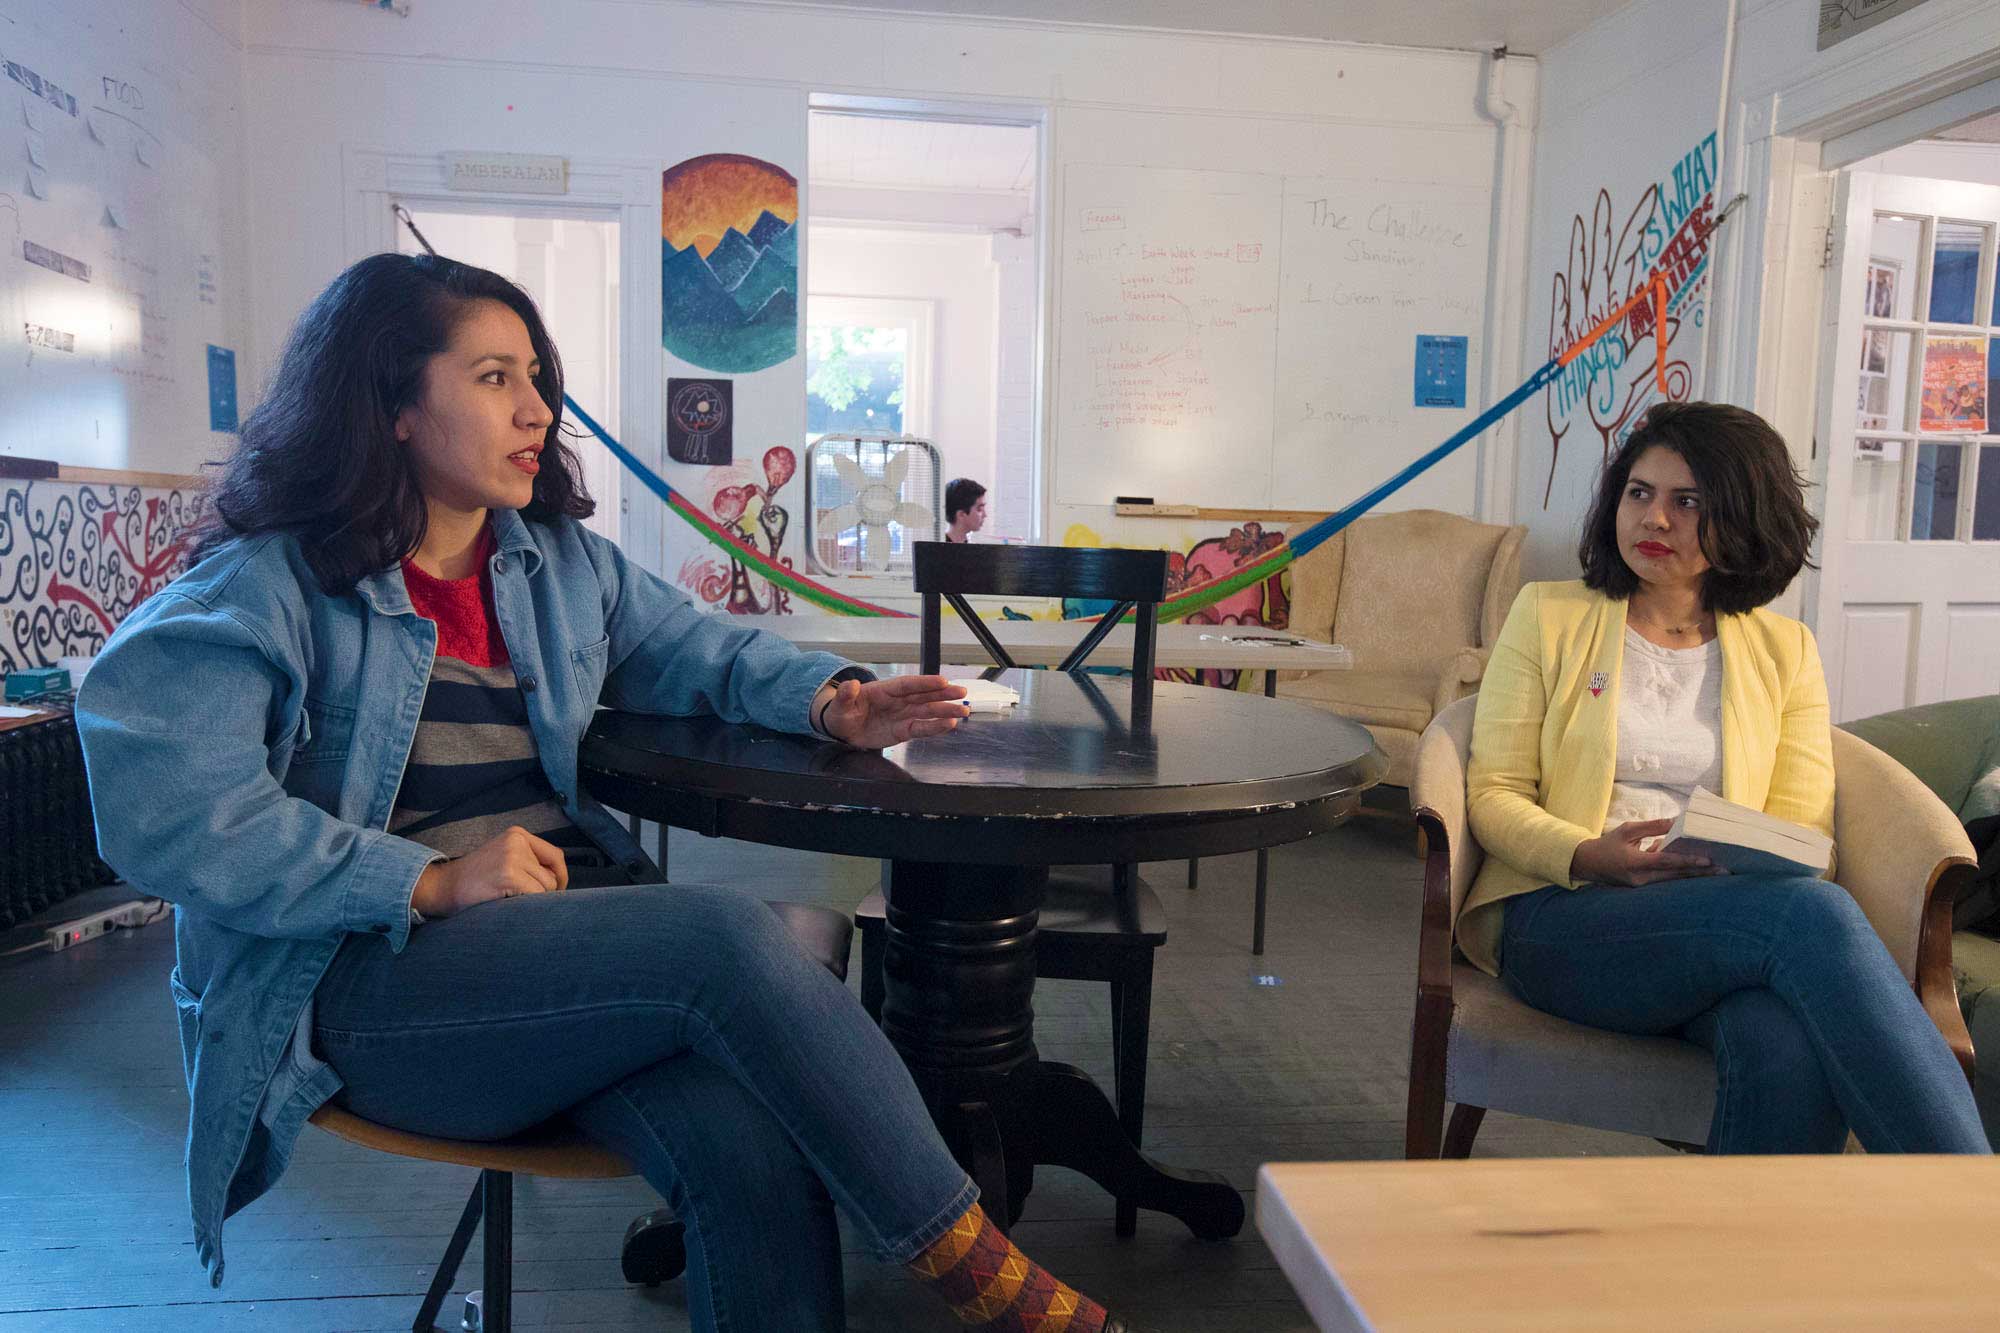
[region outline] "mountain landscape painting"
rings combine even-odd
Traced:
[[[710,154],[683,161],[662,174],[663,347],[678,359],[711,372],[741,374],[777,365],[797,354],[798,282],[798,191],[796,177],[772,164],[743,154]]]

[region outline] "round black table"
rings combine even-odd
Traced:
[[[1039,1059],[1032,1039],[1036,920],[1050,866],[1186,859],[1255,850],[1308,837],[1337,825],[1387,769],[1366,728],[1309,705],[1202,687],[1157,682],[1149,715],[1135,724],[1128,680],[1048,671],[997,673],[1022,694],[1019,706],[1000,714],[974,714],[951,733],[872,752],[704,717],[679,718],[600,711],[578,757],[585,787],[607,806],[705,835],[888,860],[883,1030],[908,1063],[946,1139],[1004,1226],[1039,1162],[1078,1169],[1118,1197],[1179,1218],[1201,1237],[1234,1236],[1244,1219],[1241,1195],[1216,1173],[1163,1168],[1126,1140],[1109,1100],[1080,1069]]]

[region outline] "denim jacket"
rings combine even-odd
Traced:
[[[347,934],[373,931],[403,949],[416,878],[439,854],[387,831],[434,663],[436,625],[414,612],[399,566],[365,577],[348,596],[324,594],[291,535],[265,534],[230,542],[138,608],[114,633],[81,687],[76,709],[103,858],[138,889],[174,902],[177,964],[171,977],[191,1104],[186,1163],[197,1256],[217,1286],[222,1279],[221,1223],[277,1182],[305,1119],[341,1086],[336,1074],[295,1037],[315,987]],[[597,705],[680,715],[711,712],[725,719],[810,735],[809,705],[820,686],[850,665],[829,654],[803,654],[778,636],[698,611],[683,594],[630,563],[614,545],[568,519],[545,525],[504,510],[492,513],[497,550],[491,560],[494,604],[547,779],[569,817],[608,854],[635,871],[651,867],[620,821],[577,789],[578,744]]]

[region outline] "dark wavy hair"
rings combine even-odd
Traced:
[[[948,482],[944,492],[947,523],[955,520],[958,514],[972,509],[987,492],[985,486],[971,479],[960,477]]]
[[[1627,598],[1640,582],[1619,551],[1616,516],[1635,461],[1649,448],[1661,445],[1684,459],[1701,493],[1697,539],[1710,567],[1700,588],[1705,609],[1717,615],[1743,613],[1765,605],[1782,593],[1803,567],[1811,567],[1810,547],[1819,524],[1806,506],[1804,483],[1781,436],[1757,414],[1726,403],[1660,403],[1649,409],[1604,469],[1577,548],[1585,585],[1616,599]]]
[[[534,522],[588,517],[596,508],[583,486],[580,461],[562,438],[562,374],[557,352],[532,300],[520,287],[494,272],[444,258],[383,253],[364,258],[341,273],[303,312],[293,329],[272,384],[241,426],[240,441],[208,488],[206,512],[193,543],[195,561],[238,536],[275,531],[293,532],[320,585],[330,596],[348,593],[363,576],[391,567],[419,546],[427,528],[427,509],[409,453],[395,437],[394,420],[421,395],[427,362],[445,349],[453,328],[476,301],[497,300],[522,318],[541,367],[533,382],[552,415],[531,502],[518,512]]]

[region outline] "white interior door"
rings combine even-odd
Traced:
[[[1995,251],[2000,229],[2000,187],[1852,172],[1841,179],[1820,383],[1831,387],[1820,408],[1818,474],[1824,504],[1821,569],[1805,596],[1824,655],[1835,721],[1946,699],[2000,692],[2000,426],[1992,396],[2000,346],[2000,308],[1996,308]]]
[[[539,308],[562,361],[566,391],[615,438],[619,438],[620,296],[619,223],[614,219],[559,217],[543,211],[525,215],[512,210],[454,211],[416,204],[411,210],[414,222],[440,254],[498,272],[520,285]],[[598,509],[584,524],[615,542],[620,539],[621,470],[607,449],[579,426],[571,442],[583,465],[584,482]],[[406,229],[399,229],[399,247],[407,254],[422,250]]]

